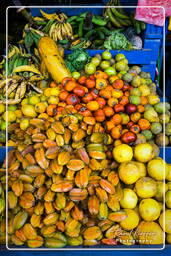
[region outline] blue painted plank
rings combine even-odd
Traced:
[[[155,52],[149,49],[145,49],[141,50],[133,50],[129,51],[121,50],[112,50],[110,51],[114,57],[117,53],[124,53],[127,58],[129,62],[129,64],[154,64],[156,60],[156,56]],[[104,50],[100,50],[88,49],[87,52],[91,55],[89,56],[93,56],[97,53],[101,54]],[[70,50],[66,50],[65,53],[67,54],[71,52]]]
[[[143,65],[142,67],[142,71],[146,72],[150,72],[151,78],[154,82],[155,78],[156,68],[156,62],[152,63],[154,64]]]

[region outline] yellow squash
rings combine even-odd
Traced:
[[[63,59],[58,49],[58,47],[54,41],[54,40],[49,37],[42,37],[39,42],[38,45],[38,49],[40,53],[42,59],[49,73],[55,82],[59,83],[66,77],[71,77],[71,73],[70,72],[67,68]]]

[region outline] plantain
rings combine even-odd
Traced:
[[[33,66],[25,65],[21,65],[23,66],[19,66],[14,69],[13,72],[14,73],[22,72],[27,71],[32,72],[37,74],[41,74],[41,73],[38,69]]]

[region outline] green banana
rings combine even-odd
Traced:
[[[30,48],[33,44],[34,42],[32,37],[30,31],[27,33],[26,34],[26,35],[24,39],[24,43],[27,49],[31,49]]]
[[[140,34],[141,32],[141,26],[139,21],[135,21],[135,30],[137,34]]]
[[[17,54],[16,52],[12,57],[12,59],[11,57],[8,63],[8,75],[10,75],[12,73],[15,61],[16,61],[19,56],[18,52]]]
[[[113,25],[118,28],[121,28],[122,26],[115,18],[112,14],[110,8],[106,8],[106,13],[110,20]]]
[[[128,16],[123,14],[117,10],[119,8],[111,8],[111,10],[115,17],[117,17],[121,19],[129,19],[129,17]]]
[[[54,19],[49,20],[46,24],[46,26],[41,30],[45,33],[48,34],[49,31],[51,26],[54,22]]]

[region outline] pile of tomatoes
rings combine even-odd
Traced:
[[[57,111],[60,112],[65,108],[65,105],[73,105],[75,110],[84,117],[88,120],[89,125],[94,125],[97,123],[101,123],[104,128],[111,136],[115,140],[114,144],[118,145],[122,143],[131,144],[137,140],[137,136],[141,131],[150,129],[150,122],[143,118],[144,106],[149,102],[145,96],[141,96],[141,100],[140,104],[136,105],[129,102],[130,90],[134,88],[126,82],[121,79],[121,74],[115,75],[109,77],[108,74],[98,69],[94,74],[88,77],[82,76],[77,80],[73,78],[65,78],[60,86],[62,90],[60,92],[59,96],[59,100],[64,103],[63,105],[58,107]]]

